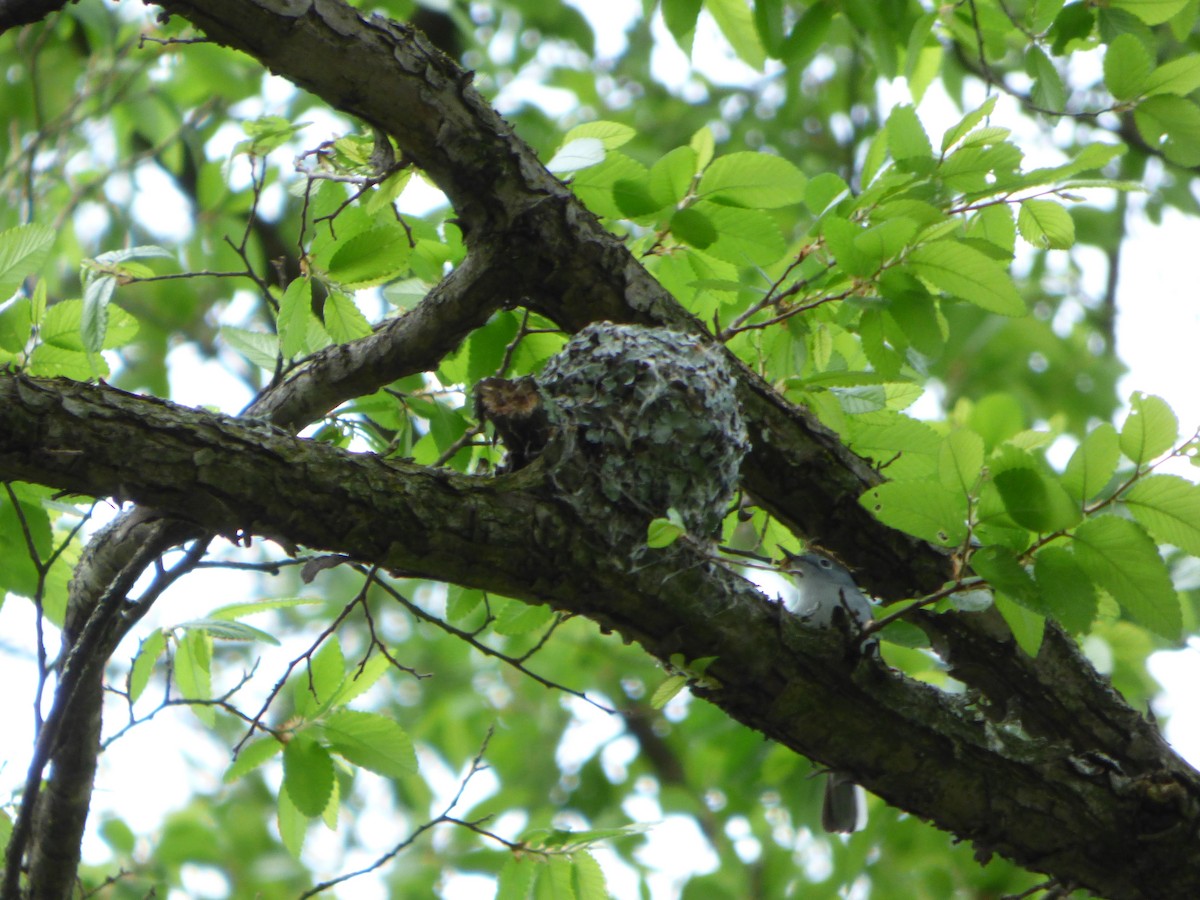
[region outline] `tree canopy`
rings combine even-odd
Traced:
[[[1168,747],[1147,707],[1157,691],[1145,660],[1197,631],[1197,591],[1176,576],[1200,555],[1200,488],[1178,473],[1200,441],[1159,396],[1118,397],[1117,278],[1132,218],[1196,213],[1200,140],[1199,0],[973,0],[940,6],[911,0],[642,0],[616,50],[597,50],[599,4],[386,2],[361,12],[341,1],[215,0],[138,5],[0,1],[0,58],[5,61],[0,226],[0,587],[32,624],[4,640],[25,662],[34,739],[8,765],[24,774],[0,815],[5,851],[0,897],[339,896],[700,897],[1199,896],[1200,775]],[[130,824],[134,795],[104,796],[114,746],[151,758],[181,752],[148,736],[164,718],[187,725],[196,747],[219,748],[225,768],[194,764],[189,800],[150,828]],[[841,616],[822,628],[789,611],[772,559],[813,546],[842,561],[875,599],[879,652]],[[820,831],[820,774],[831,770],[870,793],[865,828],[844,839]]]

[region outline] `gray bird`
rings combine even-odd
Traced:
[[[801,555],[788,554],[784,569],[792,576],[797,588],[796,600],[786,605],[788,609],[817,627],[832,627],[851,628],[857,633],[873,619],[871,603],[861,591],[848,571],[825,555],[809,552]],[[827,832],[848,834],[857,830],[865,815],[858,787],[845,774],[834,771],[827,777],[822,812],[822,826]]]

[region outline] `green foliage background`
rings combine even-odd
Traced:
[[[1195,456],[1195,442],[1158,397],[1118,397],[1112,292],[1088,295],[1083,266],[1117,259],[1127,230],[1128,191],[1142,191],[1152,220],[1169,207],[1195,216],[1200,133],[1197,0],[979,1],[936,7],[914,1],[646,0],[618,59],[598,59],[592,29],[574,7],[532,0],[451,7],[455,52],[512,124],[680,301],[788,398],[807,406],[890,479],[862,499],[887,524],[967,554],[1026,649],[1035,652],[1046,615],[1112,650],[1114,682],[1135,707],[1154,696],[1144,659],[1196,629],[1195,592],[1176,593],[1169,568],[1200,551],[1200,490],[1154,468],[1165,458]],[[245,584],[250,607],[208,603],[195,619],[167,617],[113,665],[110,718],[191,715],[208,740],[240,753],[224,778],[143,835],[115,815],[91,823],[111,854],[82,875],[119,898],[178,888],[186,862],[223,871],[234,896],[285,897],[355,868],[343,851],[397,847],[439,816],[430,768],[465,776],[483,748],[495,791],[451,816],[521,842],[520,852],[444,819],[376,872],[393,896],[431,896],[464,873],[498,877],[500,897],[603,896],[596,856],[618,859],[644,880],[657,868],[632,821],[648,806],[695,824],[719,865],[678,887],[684,897],[832,896],[856,881],[874,897],[997,896],[1026,889],[1037,879],[997,859],[980,866],[965,846],[876,802],[865,832],[843,842],[819,834],[813,767],[683,693],[663,708],[650,699],[666,676],[654,661],[579,621],[500,597],[338,567],[303,580],[274,545],[220,551],[223,565],[281,564]],[[160,21],[140,8],[86,2],[0,39],[8,86],[1,95],[0,297],[23,291],[0,310],[0,363],[34,374],[106,379],[123,388],[168,397],[176,347],[225,366],[253,394],[324,346],[352,341],[416,303],[465,253],[451,210],[399,216],[392,202],[422,176],[406,168],[376,180],[373,136],[267,75],[249,58],[203,42],[180,20]],[[498,464],[500,452],[475,436],[469,390],[483,376],[534,373],[566,340],[551,323],[518,309],[497,314],[433,372],[343,406],[315,431],[316,439],[473,472]],[[51,625],[61,625],[82,504],[18,483],[0,497],[0,589],[36,600]],[[691,52],[703,14],[751,76],[729,85],[692,70],[682,90],[654,78],[651,52],[660,44]],[[623,735],[589,747],[577,765],[554,762],[572,730],[600,715],[581,693],[626,715]],[[756,510],[726,522],[726,540],[769,552],[797,541]],[[890,663],[941,685],[945,674],[898,628],[884,651]],[[958,109],[959,124],[934,134],[921,122],[936,85]],[[246,731],[287,664],[288,681],[261,716],[287,743]],[[911,405],[936,388],[944,415],[934,423],[910,416]],[[313,861],[315,830],[332,828],[335,864]],[[1062,437],[1078,447],[1063,471],[1048,463],[1045,451]],[[881,85],[904,82],[913,102],[883,108]],[[1057,163],[1029,165],[1028,136],[1037,132]],[[358,827],[377,809],[390,810],[386,836]],[[535,88],[553,90],[568,112],[548,114]],[[416,9],[399,0],[379,7],[402,20]],[[43,560],[66,548],[45,572],[30,562],[29,543]]]

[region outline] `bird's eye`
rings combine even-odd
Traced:
[[[819,561],[820,566],[824,568],[828,569],[832,568],[832,562],[828,559],[822,557]]]

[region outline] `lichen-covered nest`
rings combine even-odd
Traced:
[[[536,378],[552,430],[564,443],[564,452],[553,476],[570,502],[594,523],[615,518],[635,521],[643,539],[646,519],[677,509],[690,535],[707,537],[716,529],[736,488],[741,461],[748,448],[747,434],[736,398],[734,380],[720,352],[695,337],[668,329],[604,323],[589,325],[573,337]]]

